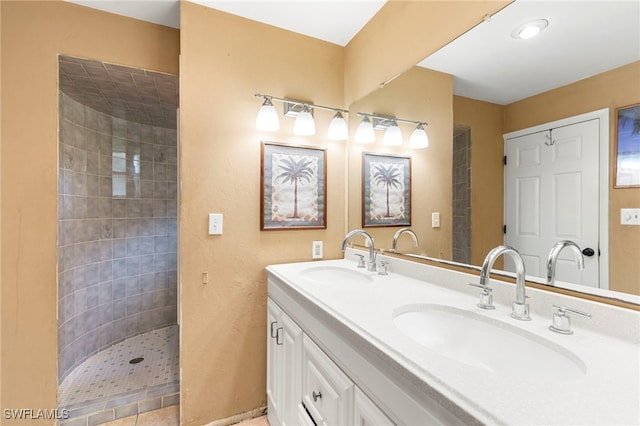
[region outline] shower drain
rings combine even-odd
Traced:
[[[145,359],[142,357],[137,357],[132,359],[128,362],[131,364],[136,364],[141,362]]]

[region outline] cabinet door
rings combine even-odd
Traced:
[[[267,380],[268,420],[272,426],[278,425],[283,426],[297,424],[297,415],[296,408],[301,399],[301,369],[302,347],[302,331],[292,319],[275,303],[268,298],[267,311]]]
[[[268,298],[267,309],[267,389],[268,419],[271,425],[281,425],[281,419],[280,406],[282,387],[282,371],[282,352],[277,340],[279,331],[279,320],[282,314],[282,310],[270,299]]]
[[[301,402],[302,366],[302,347],[303,333],[300,327],[287,315],[283,312],[279,323],[282,324],[282,346],[280,346],[282,354],[280,369],[280,373],[282,378],[281,389],[280,411],[282,412],[281,421],[283,425],[297,425],[297,412],[296,407]]]
[[[391,426],[395,425],[358,387],[355,387],[354,398],[354,417],[353,426]]]
[[[351,423],[353,418],[353,384],[350,380],[307,335],[303,335],[302,400],[314,421],[318,425],[346,425]]]

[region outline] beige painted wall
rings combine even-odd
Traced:
[[[333,113],[315,110],[317,133],[314,137],[295,137],[292,132],[293,120],[280,114],[281,131],[273,133],[255,131],[255,118],[262,101],[254,97],[255,92],[306,100],[317,104],[343,108],[344,48],[190,3],[181,4],[181,134],[180,273],[182,305],[181,324],[182,420],[185,425],[198,425],[266,405],[266,265],[277,263],[311,260],[312,240],[324,240],[324,258],[341,257],[340,244],[345,232],[345,142],[327,142],[326,131]],[[260,174],[261,144],[263,140],[327,148],[328,209],[326,230],[260,231]],[[224,235],[207,236],[207,213],[224,213]],[[201,282],[202,272],[208,272],[211,281],[206,285]],[[275,102],[280,112],[283,104]]]
[[[2,248],[1,240],[2,242],[2,186],[2,134],[2,56],[1,52],[2,42],[2,8],[0,5],[0,354],[2,354],[2,340],[1,336],[2,324]],[[0,360],[0,410],[2,407],[2,363]]]
[[[453,79],[450,75],[418,67],[414,67],[384,87],[364,97],[351,105],[350,129],[353,136],[361,119],[355,112],[375,113],[395,116],[404,119],[429,122],[425,129],[430,139],[430,146],[425,149],[414,150],[407,148],[407,143],[415,125],[399,123],[405,143],[402,147],[385,147],[381,145],[384,132],[376,131],[376,144],[364,145],[351,142],[349,146],[349,229],[362,228],[362,152],[384,153],[411,157],[412,213],[411,227],[420,238],[420,246],[416,250],[410,237],[405,236],[399,241],[398,248],[401,252],[419,253],[428,256],[451,259],[452,245],[452,157],[451,130],[453,125],[452,102]],[[366,228],[374,238],[376,248],[391,249],[393,236],[399,227]],[[431,228],[431,212],[441,212],[441,228]],[[362,244],[363,240],[354,239],[355,243]]]
[[[503,242],[503,160],[504,151],[502,135],[504,107],[499,105],[458,96],[453,96],[454,124],[471,127],[472,159],[472,178],[471,205],[472,241],[471,263],[475,265],[481,265],[486,255],[490,250]]]
[[[615,143],[614,132],[616,124],[615,109],[624,106],[640,103],[640,61],[607,72],[509,105],[505,109],[505,133],[604,108],[610,108],[610,162],[609,229],[610,289],[618,291],[640,294],[640,263],[636,254],[640,244],[640,227],[620,225],[620,208],[629,207],[640,207],[640,188],[631,188],[619,189],[613,188],[614,181],[613,177],[615,161]]]
[[[610,289],[640,295],[640,265],[633,253],[640,245],[640,231],[638,227],[624,226],[619,224],[620,208],[640,206],[640,188],[613,189],[613,177],[615,160],[614,151],[615,108],[640,102],[640,61],[596,76],[505,106],[497,105],[454,96],[454,121],[458,124],[466,124],[472,126],[473,160],[472,173],[473,187],[472,202],[473,218],[472,255],[474,264],[481,264],[484,254],[493,246],[502,241],[502,199],[503,177],[502,158],[504,154],[502,134],[604,108],[610,108],[610,228],[609,258],[610,262]],[[498,191],[485,191],[485,181],[488,187],[498,188]],[[477,144],[483,144],[482,152],[478,154]],[[482,189],[477,187],[482,181]]]
[[[380,10],[350,42],[345,48],[345,103],[350,104],[380,87],[380,84],[409,69],[426,57],[482,21],[486,14],[493,15],[512,1],[468,1],[422,1],[390,0]]]
[[[58,92],[57,81],[57,54],[61,53],[172,73],[178,72],[179,33],[175,30],[57,1],[1,1],[1,18],[2,92],[1,139],[1,265],[1,332],[2,408],[55,408],[57,389],[56,269],[57,265],[57,176],[58,172],[57,123]],[[44,420],[34,424],[50,424],[54,422]],[[3,424],[13,423],[3,419]]]

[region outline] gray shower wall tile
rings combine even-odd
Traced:
[[[113,238],[126,238],[127,234],[127,223],[126,219],[114,219],[113,222]]]
[[[125,258],[121,258],[119,259],[114,259],[113,264],[114,265],[113,270],[113,279],[116,280],[125,279],[127,275],[127,259]]]
[[[60,98],[61,110],[59,140],[59,287],[59,362],[60,380],[88,356],[130,336],[175,322],[177,315],[170,312],[172,306],[175,312],[175,278],[177,235],[177,150],[175,144],[175,132],[114,118],[86,107],[61,94]],[[113,197],[114,153],[125,153],[121,160],[126,180],[126,196]],[[153,302],[166,304],[161,308]]]
[[[88,129],[86,133],[87,148],[87,152],[93,154],[99,154],[100,150],[100,135],[96,131],[92,129]],[[97,168],[96,171],[97,174]]]
[[[100,216],[99,203],[99,198],[90,196],[88,196],[87,199],[87,218],[93,218],[91,219],[99,218]],[[99,192],[95,191],[97,192],[89,192],[89,194],[96,194]]]
[[[113,281],[112,284],[112,292],[113,298],[114,300],[121,299],[125,298],[126,294],[126,279],[122,278],[123,279],[118,279]]]

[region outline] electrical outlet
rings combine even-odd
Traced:
[[[323,242],[321,241],[312,241],[312,259],[322,259],[323,257]]]
[[[221,214],[209,214],[209,224],[208,235],[222,235],[223,215]]]
[[[441,227],[440,226],[440,213],[438,212],[432,212],[432,227],[435,228]]]

